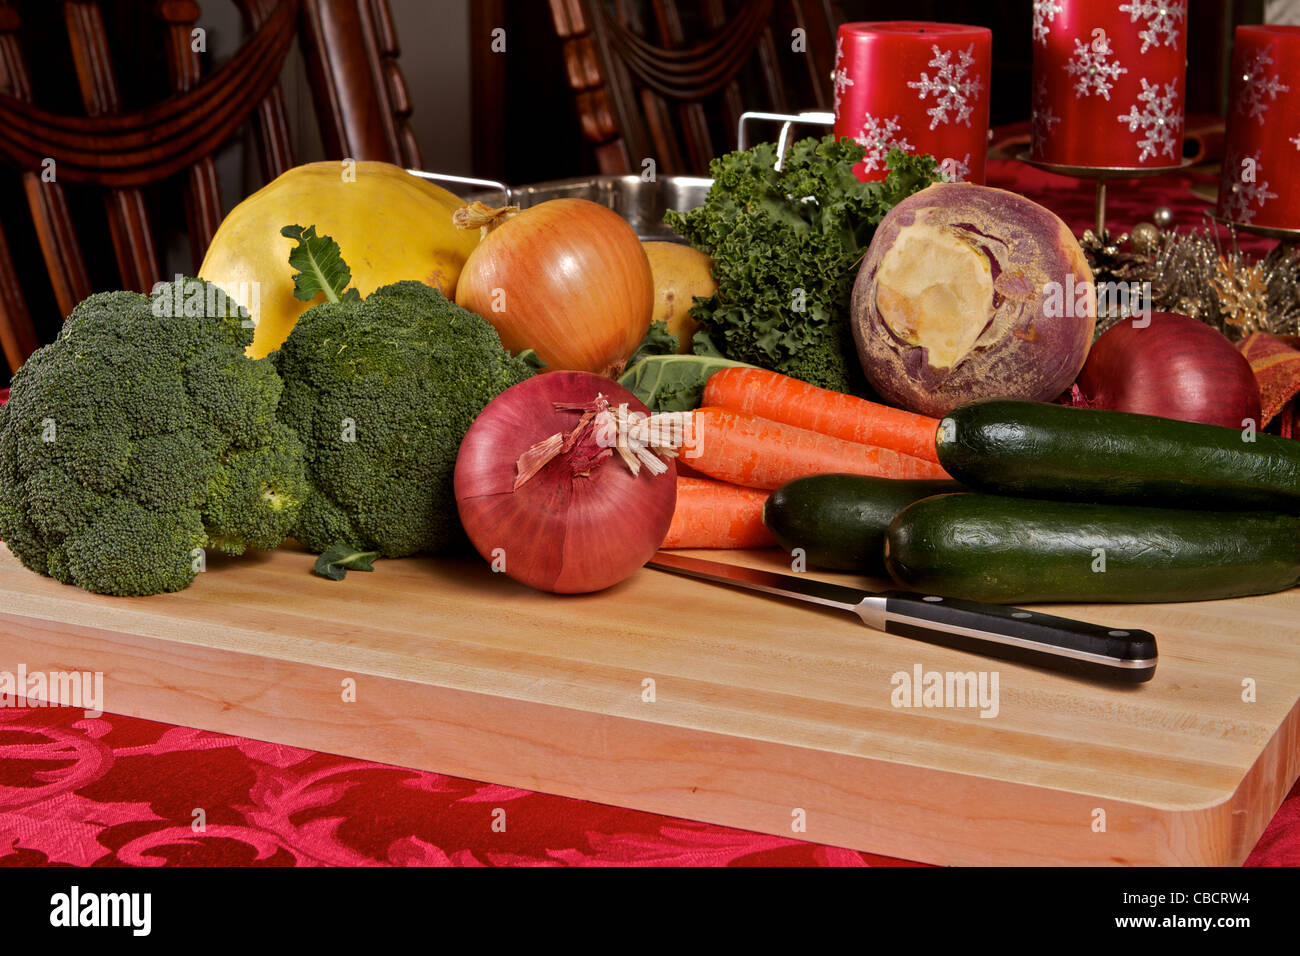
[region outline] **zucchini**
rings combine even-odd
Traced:
[[[969,403],[956,409],[941,421],[936,438],[939,461],[952,477],[977,491],[1041,498],[1225,510],[1262,510],[1300,513],[1300,441],[1256,433],[1250,442],[1242,430],[1129,413],[995,399]]]
[[[802,548],[809,564],[825,569],[853,571],[867,575],[886,576],[883,560],[884,534],[890,523],[903,508],[920,498],[966,490],[956,482],[944,480],[904,480],[845,474],[823,474],[793,480],[775,490],[764,504],[763,521],[779,544],[788,551]]]
[[[1295,586],[1300,577],[1300,517],[1270,512],[1199,512],[1187,510],[1012,498],[971,493],[924,499],[904,509],[887,530],[885,550],[886,569],[897,582],[911,590],[989,603],[1076,602],[1122,602],[1145,603],[1208,600],[1274,592]]]

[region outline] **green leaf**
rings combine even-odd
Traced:
[[[692,354],[699,356],[704,356],[718,358],[724,358],[723,354],[714,343],[706,331],[701,329],[696,331],[692,339]],[[707,301],[703,298],[698,301]]]
[[[535,350],[530,348],[523,350],[515,356],[536,371],[541,371],[545,369],[545,363],[538,355]]]
[[[289,263],[296,271],[294,278],[294,296],[301,301],[310,301],[322,292],[328,302],[359,301],[360,296],[356,289],[346,289],[352,278],[349,267],[343,259],[338,244],[329,236],[317,236],[314,225],[303,228],[299,224],[282,227],[281,234],[299,243],[290,252]]]
[[[679,341],[675,334],[670,332],[666,322],[661,319],[652,323],[645,337],[627,362],[628,368],[646,358],[658,355],[668,355],[676,353],[679,347]]]
[[[751,367],[744,363],[711,356],[675,354],[649,357],[632,366],[617,381],[631,392],[654,412],[688,411],[699,407],[706,382],[714,372],[730,367]]]
[[[313,568],[313,573],[335,581],[340,581],[344,579],[348,570],[373,572],[373,560],[381,555],[378,551],[363,552],[347,545],[335,544],[319,555]]]

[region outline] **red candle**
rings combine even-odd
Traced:
[[[1187,0],[1035,0],[1033,7],[1033,93],[1032,158],[1043,162],[1080,167],[1171,167],[1181,164],[1185,107]]]
[[[857,139],[868,152],[854,171],[863,182],[885,178],[885,157],[895,146],[913,154],[929,153],[939,161],[949,180],[985,183],[992,34],[987,28],[951,24],[901,21],[845,23],[838,30],[836,68],[833,74],[836,136]]]
[[[1300,157],[1300,27],[1275,25],[1237,26],[1234,42],[1224,162],[1217,212],[1224,218],[1241,223],[1288,229],[1300,228],[1300,187],[1293,168]]]

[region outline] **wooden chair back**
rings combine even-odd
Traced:
[[[139,55],[139,51],[112,51],[100,1],[58,0],[83,107],[73,115],[44,108],[33,87],[19,2],[0,0],[0,166],[18,170],[53,294],[63,316],[94,290],[65,186],[89,186],[101,192],[121,288],[145,292],[163,278],[159,244],[146,205],[144,188],[172,177],[181,177],[188,237],[196,271],[225,212],[212,154],[251,119],[262,174],[267,182],[295,164],[279,75],[295,35],[300,35],[325,150],[331,158],[373,159],[419,167],[421,158],[409,125],[410,99],[397,63],[399,48],[387,0],[235,0],[247,35],[237,52],[222,66],[203,76],[194,31],[202,13],[195,0],[113,0],[110,11],[127,2],[150,10],[161,24],[169,84],[148,107],[123,110],[113,53]],[[39,343],[3,227],[0,223],[0,344],[11,369],[16,369]]]
[[[576,99],[585,138],[592,144],[602,173],[642,172],[644,160],[652,157],[657,171],[670,174],[705,173],[710,158],[736,148],[736,130],[741,113],[753,110],[784,112],[829,109],[835,54],[835,30],[842,17],[832,0],[549,0],[553,22],[563,44],[565,70]]]

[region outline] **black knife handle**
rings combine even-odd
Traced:
[[[1151,680],[1155,671],[1158,650],[1154,636],[1146,630],[1113,628],[1045,614],[1025,609],[889,590],[879,595],[885,599],[885,632],[974,653],[1086,676],[1135,683]]]

